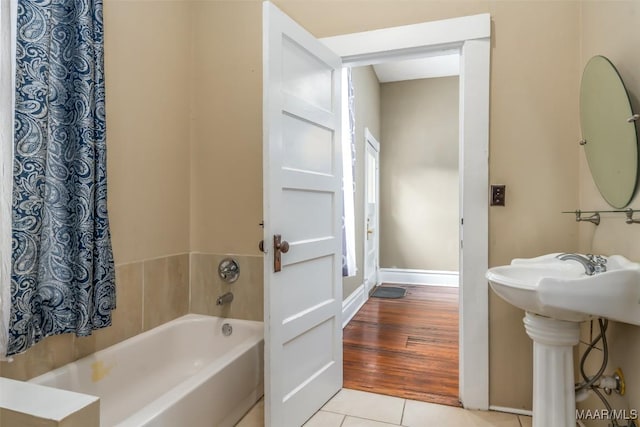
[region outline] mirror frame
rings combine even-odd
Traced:
[[[600,193],[607,203],[615,208],[623,208],[629,204],[635,195],[638,178],[638,142],[636,126],[629,96],[620,75],[614,65],[604,56],[598,55],[591,58],[585,66],[580,87],[580,120],[583,138],[581,143],[584,147],[591,174]]]

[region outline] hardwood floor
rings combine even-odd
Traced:
[[[344,360],[344,387],[411,399],[455,406],[460,406],[458,399],[458,288],[414,285],[382,285],[403,287],[407,290],[406,297],[398,299],[387,299],[371,297],[343,330]]]

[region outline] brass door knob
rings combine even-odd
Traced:
[[[276,244],[276,249],[283,253],[287,253],[288,252],[290,247],[288,242],[284,240],[277,245]]]

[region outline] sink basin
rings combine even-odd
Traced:
[[[514,259],[510,265],[495,267],[488,270],[486,276],[495,292],[508,302],[528,312],[561,320],[578,322],[597,317],[603,317],[640,326],[640,264],[634,263],[624,257],[617,255],[607,257],[607,271],[589,276],[579,262],[572,260],[561,260],[557,258],[558,253],[554,253],[530,259]]]

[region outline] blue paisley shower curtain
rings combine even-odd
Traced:
[[[46,336],[72,332],[79,336],[91,335],[91,330],[111,325],[111,312],[115,307],[115,278],[107,212],[105,116],[104,96],[102,0],[18,0],[13,185],[11,304],[7,355],[20,353]]]

